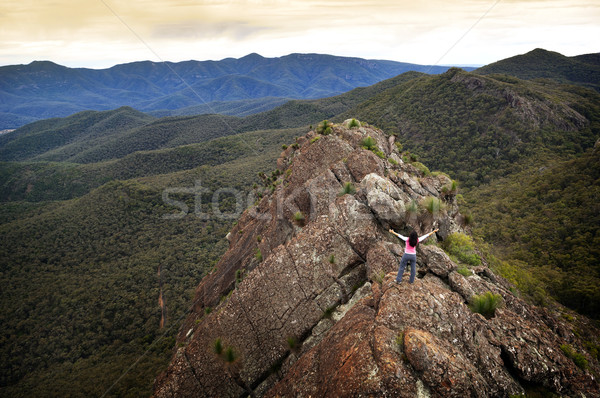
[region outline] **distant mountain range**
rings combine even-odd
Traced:
[[[159,116],[211,113],[223,113],[241,116],[270,109],[282,103],[286,99],[301,99],[322,98],[346,92],[357,87],[367,86],[409,71],[417,71],[435,74],[446,72],[449,66],[431,66],[381,60],[372,60],[316,54],[293,54],[278,58],[265,58],[255,53],[238,59],[229,58],[218,61],[194,61],[157,63],[148,61],[123,64],[101,70],[65,67],[48,61],[36,61],[26,65],[0,67],[0,130],[18,127],[36,120],[54,117],[64,117],[83,110],[107,110],[126,105],[145,112],[155,112]],[[233,105],[224,107],[223,102],[237,101]]]

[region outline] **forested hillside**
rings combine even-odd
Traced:
[[[226,248],[225,236],[234,221],[231,217],[215,217],[215,212],[234,216],[239,213],[236,198],[228,193],[214,194],[224,187],[240,193],[242,210],[255,199],[246,197],[254,183],[261,183],[257,173],[275,168],[274,160],[281,150],[281,142],[293,143],[298,130],[278,130],[234,136],[208,146],[211,151],[205,159],[199,146],[197,165],[170,164],[169,160],[186,162],[181,157],[166,153],[136,155],[133,159],[123,159],[110,175],[111,164],[97,165],[100,169],[78,169],[64,179],[49,172],[46,178],[56,178],[58,184],[78,184],[77,175],[89,178],[111,178],[109,182],[75,199],[56,202],[6,202],[0,207],[2,275],[0,286],[3,292],[11,292],[2,298],[3,312],[1,323],[3,369],[1,378],[2,396],[101,396],[135,362],[135,368],[112,389],[110,395],[149,395],[152,380],[168,361],[180,320],[189,308],[196,283],[212,268]],[[168,199],[186,202],[190,213],[184,218],[169,219],[182,209],[164,201],[163,192],[170,189],[175,190]],[[45,198],[63,195],[60,187],[49,185],[37,193]],[[165,328],[161,328],[161,309],[158,304],[160,289],[166,310]],[[200,199],[188,191],[197,187],[208,190]],[[146,174],[155,176],[123,181],[117,179]],[[196,215],[195,204],[209,216],[207,220]],[[158,167],[150,172],[138,169],[142,165]],[[138,160],[127,169],[123,164]]]
[[[353,115],[398,136],[404,144],[404,149],[423,157],[427,164],[437,169],[451,172],[464,186],[471,187],[520,170],[523,163],[527,163],[544,153],[559,153],[563,156],[581,153],[593,145],[600,131],[600,94],[575,86],[567,86],[554,83],[540,83],[499,76],[492,77],[478,76],[457,69],[453,69],[439,76],[423,76],[388,89],[345,113],[341,118]]]
[[[492,74],[505,74],[528,80],[535,79],[549,79],[560,82],[580,85],[600,91],[600,54],[588,54],[572,57],[567,57],[561,54],[541,49],[536,49],[531,52],[506,59],[490,64],[476,70],[474,73],[487,75]]]
[[[172,338],[191,303],[194,289],[227,248],[225,237],[235,220],[228,217],[195,217],[195,189],[208,188],[200,197],[204,213],[239,214],[234,189],[244,198],[244,209],[266,190],[275,189],[277,155],[324,119],[340,122],[352,116],[397,136],[404,159],[425,173],[439,169],[457,180],[463,208],[474,216],[465,218],[478,238],[487,242],[479,247],[491,265],[495,265],[528,296],[538,286],[569,306],[596,318],[600,261],[598,250],[598,158],[594,146],[600,135],[600,94],[591,89],[546,79],[528,81],[504,74],[481,75],[454,69],[435,76],[412,72],[334,97],[291,101],[269,111],[244,117],[209,115],[158,118],[127,108],[98,112],[84,112],[65,118],[40,121],[0,137],[0,265],[3,310],[0,326],[2,367],[0,396],[100,396],[110,388],[108,395],[149,395],[154,376],[163,369],[172,353]],[[189,214],[179,219],[169,219],[183,209],[164,198],[186,203]],[[166,326],[161,329],[160,287],[166,308]],[[552,301],[543,294],[535,299],[538,304]],[[219,192],[214,206],[210,203],[215,192]],[[132,365],[125,378],[118,378]]]
[[[541,164],[533,165],[523,171],[498,180],[491,184],[475,189],[469,193],[469,207],[476,216],[475,232],[487,242],[493,242],[505,260],[511,261],[535,275],[552,294],[568,306],[596,318],[600,316],[600,208],[600,140],[594,149],[590,149],[580,156],[574,158],[558,157]]]

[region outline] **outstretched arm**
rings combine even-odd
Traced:
[[[431,235],[439,231],[439,229],[435,229],[435,230],[427,234],[420,237],[419,237],[418,241],[420,242],[426,239],[427,238]]]
[[[395,235],[399,238],[405,241],[409,238],[407,237],[406,237],[400,234],[395,232],[393,229],[389,229],[389,233],[390,232]]]

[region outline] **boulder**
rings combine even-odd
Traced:
[[[374,173],[365,176],[361,182],[361,187],[365,192],[368,206],[375,214],[379,221],[394,228],[404,227],[406,214],[405,203],[408,199],[406,195],[401,192],[399,188],[388,179],[382,177]]]
[[[346,164],[354,180],[359,182],[368,174],[375,173],[381,175],[383,175],[384,170],[383,161],[371,151],[364,149],[360,149],[351,153],[347,158]]]
[[[417,256],[419,264],[422,264],[423,268],[441,277],[447,277],[449,273],[455,270],[457,266],[442,249],[433,245],[419,244],[418,250],[421,254]]]

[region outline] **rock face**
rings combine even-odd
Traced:
[[[154,397],[236,397],[249,396],[284,397],[394,396],[403,397],[499,397],[522,394],[533,387],[565,396],[600,396],[600,391],[593,375],[600,370],[596,359],[587,355],[589,369],[581,370],[560,348],[567,343],[577,352],[586,353],[582,340],[573,333],[569,321],[548,309],[533,307],[514,295],[509,284],[486,267],[473,268],[471,277],[457,273],[457,266],[435,242],[451,233],[461,231],[459,210],[454,196],[445,189],[451,181],[446,175],[425,176],[409,164],[402,163],[391,138],[368,125],[352,129],[335,125],[331,134],[323,136],[311,131],[283,152],[264,198],[254,207],[246,211],[229,235],[230,247],[213,273],[204,278],[197,289],[194,305],[178,336],[178,347],[167,370],[155,382]],[[420,234],[440,226],[440,233],[418,247],[418,277],[414,284],[393,282],[405,244],[386,231],[391,227],[406,235],[415,228]],[[489,320],[470,310],[468,304],[473,295],[488,292],[500,295],[504,304]],[[432,199],[442,204],[431,212],[420,204]],[[370,135],[378,148],[364,149],[361,143]],[[353,189],[341,191],[347,182]]]

